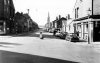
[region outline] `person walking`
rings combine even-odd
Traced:
[[[56,34],[57,30],[55,29],[53,33],[54,37]]]
[[[42,32],[40,32],[40,39],[44,39]]]

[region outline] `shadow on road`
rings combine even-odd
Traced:
[[[15,35],[12,37],[39,37],[40,36],[39,32],[38,34],[34,33],[27,33],[25,34]],[[44,38],[55,39],[60,39],[57,37],[53,36],[53,34],[48,35],[50,34],[45,34],[45,31],[43,35]]]
[[[0,45],[20,45],[22,44],[14,43],[10,43],[4,42],[0,42]]]
[[[4,42],[0,42],[0,47],[3,47],[10,48],[12,47],[7,45],[12,45],[16,46],[17,44],[17,46],[22,44],[14,43],[10,43]]]
[[[80,62],[76,62],[64,60],[52,58],[40,56],[35,55],[31,55],[27,54],[17,53],[5,51],[0,50],[0,63],[78,63]]]

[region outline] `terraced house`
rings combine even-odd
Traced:
[[[100,0],[76,0],[76,1],[73,12],[74,16],[73,14],[74,20],[74,26],[75,30],[73,31],[76,31],[74,32],[79,31],[79,34],[80,38],[90,42],[93,42],[100,41]]]

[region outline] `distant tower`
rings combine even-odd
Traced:
[[[48,11],[47,23],[48,25],[48,30],[50,27],[50,16]]]

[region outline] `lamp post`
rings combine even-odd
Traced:
[[[91,44],[91,21],[89,21],[91,13],[91,9],[90,8],[87,10],[88,14],[88,44]]]

